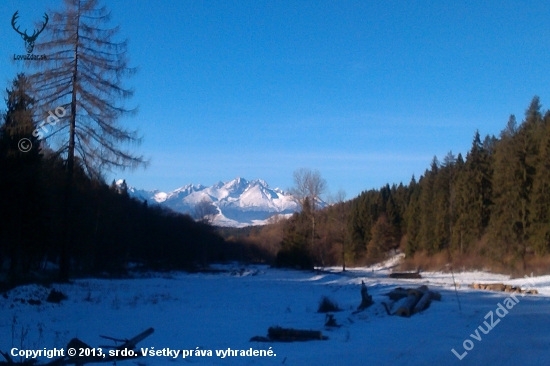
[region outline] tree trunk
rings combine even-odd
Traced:
[[[77,22],[76,29],[76,37],[74,49],[74,66],[72,76],[71,115],[69,122],[69,138],[67,162],[67,169],[65,199],[65,219],[64,223],[66,228],[64,242],[63,240],[60,256],[60,269],[59,280],[66,283],[69,279],[70,255],[70,250],[72,246],[72,231],[73,227],[72,214],[72,209],[73,199],[72,195],[74,171],[75,137],[76,127],[76,110],[78,63],[78,47],[79,35],[78,31],[80,16],[80,9],[75,18]]]

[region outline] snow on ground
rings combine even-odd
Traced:
[[[213,356],[169,357],[142,357],[121,362],[121,365],[138,366],[181,364],[214,365],[489,365],[550,365],[550,276],[511,280],[506,276],[481,272],[454,273],[461,310],[458,305],[451,274],[442,273],[422,273],[423,279],[411,280],[389,279],[387,275],[394,264],[390,262],[372,267],[351,269],[343,275],[337,267],[311,272],[270,269],[265,266],[216,266],[226,272],[189,274],[185,273],[149,274],[140,278],[122,280],[81,279],[69,284],[52,286],[67,295],[68,299],[58,304],[44,302],[50,290],[35,284],[17,288],[0,297],[0,350],[9,351],[13,347],[21,349],[65,348],[70,339],[77,337],[92,346],[113,344],[99,335],[129,338],[152,326],[156,332],[138,344],[138,348],[205,350],[212,350]],[[384,294],[397,286],[415,287],[423,283],[442,294],[442,302],[434,301],[428,309],[410,318],[388,316],[380,303],[389,300]],[[268,327],[275,326],[322,330],[329,340],[288,343],[261,343],[248,341],[254,336],[266,336]],[[502,282],[538,290],[541,295],[517,295],[518,303],[501,318],[497,315],[498,303],[503,304],[510,294],[476,290],[466,286],[473,282]],[[316,312],[320,298],[325,295],[337,302],[343,310],[334,314],[340,327],[331,330],[324,328],[325,315]],[[239,356],[217,357],[215,350],[273,350],[276,356],[270,357]],[[360,302],[360,281],[365,281],[375,304],[363,312],[352,314]],[[485,316],[492,311],[494,328],[485,335],[479,328],[492,320]],[[19,299],[41,299],[41,305],[22,303]],[[465,354],[464,344],[471,349]],[[452,350],[464,358],[459,360]]]

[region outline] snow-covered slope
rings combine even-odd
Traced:
[[[228,182],[219,182],[209,187],[198,185],[189,184],[167,193],[156,190],[148,191],[131,188],[127,189],[130,195],[141,200],[145,200],[151,204],[158,204],[178,212],[193,214],[196,204],[205,199],[212,203],[216,208],[218,212],[213,221],[213,225],[239,227],[243,226],[264,224],[268,218],[276,214],[283,215],[289,215],[299,210],[299,206],[295,198],[288,193],[278,188],[271,189],[265,181],[260,179],[249,181],[239,177]]]

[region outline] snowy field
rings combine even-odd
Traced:
[[[42,349],[65,348],[70,339],[76,337],[93,347],[115,344],[98,336],[105,335],[120,338],[130,338],[151,327],[155,329],[153,334],[138,344],[137,350],[180,350],[179,356],[149,356],[118,362],[122,365],[135,366],[180,364],[215,365],[520,365],[550,365],[550,276],[509,280],[507,276],[478,272],[455,273],[461,310],[458,304],[451,275],[442,273],[422,273],[423,279],[403,280],[388,278],[390,263],[374,267],[351,269],[343,276],[336,267],[319,272],[304,272],[271,269],[265,266],[216,266],[226,272],[193,274],[179,273],[143,275],[139,278],[122,280],[80,279],[71,284],[52,286],[67,295],[68,299],[58,304],[44,302],[50,289],[35,285],[16,288],[0,298],[0,350],[9,352],[12,348],[36,350]],[[422,284],[442,294],[442,302],[434,301],[428,309],[409,318],[388,316],[381,304],[389,300],[384,294],[396,287],[416,287]],[[262,343],[249,341],[252,336],[266,336],[268,328],[275,325],[291,328],[321,330],[329,340],[287,343]],[[474,290],[466,286],[474,282],[499,282],[538,290],[540,295],[517,295],[518,302],[512,307],[508,293]],[[340,328],[324,328],[325,314],[316,313],[321,296],[328,296],[344,310],[334,314]],[[362,313],[352,314],[360,302],[360,283],[364,280],[375,303]],[[251,350],[273,351],[273,356],[228,356],[226,350]],[[182,357],[182,350],[193,350],[193,356]],[[212,356],[195,356],[197,348],[205,355],[211,350]],[[27,304],[28,299],[41,300],[39,305]],[[511,306],[505,314],[498,304]],[[226,357],[216,356],[216,350],[225,352]]]

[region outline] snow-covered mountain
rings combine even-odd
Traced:
[[[244,226],[265,224],[268,218],[276,214],[283,215],[290,215],[300,209],[296,199],[288,193],[278,188],[271,189],[265,181],[259,179],[250,181],[239,177],[229,182],[219,182],[209,187],[198,185],[189,184],[170,192],[162,192],[158,190],[149,191],[141,190],[132,187],[128,188],[128,193],[133,197],[146,201],[150,204],[157,204],[171,209],[177,212],[193,214],[196,204],[203,200],[211,202],[218,212],[213,221],[213,225],[240,227]],[[122,180],[116,183],[121,184]]]

